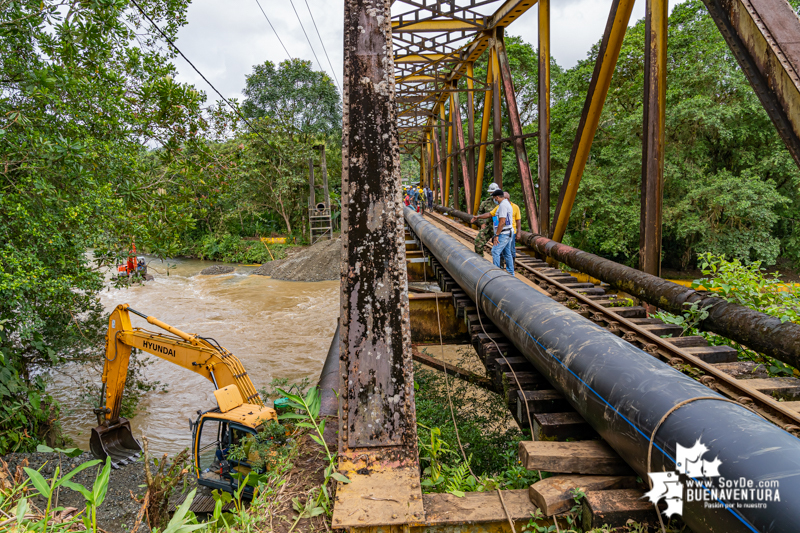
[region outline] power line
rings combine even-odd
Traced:
[[[293,0],[289,0],[292,7],[301,26],[301,28],[305,36],[313,54],[320,68],[322,68],[322,64],[317,57],[312,44],[305,29],[297,11],[294,5]]]
[[[337,77],[335,73],[335,69],[333,68],[332,63],[328,55],[326,48],[322,39],[311,10],[307,0],[304,0],[312,20],[314,26],[324,51],[325,55],[327,59],[338,88],[342,93],[342,90]]]
[[[270,20],[263,9],[263,8],[258,0],[256,1],[262,13],[266,19],[281,44],[287,55],[290,60],[292,58],[283,42],[280,38],[275,28],[272,24]]]
[[[195,71],[218,95],[251,129],[255,133],[264,140],[268,146],[272,146],[270,142],[265,138],[256,130],[251,122],[226,98],[222,94],[185,55],[142,8],[135,0],[130,1],[140,12],[155,28],[162,37]]]

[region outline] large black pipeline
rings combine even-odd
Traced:
[[[548,256],[577,270],[607,283],[614,288],[625,292],[657,307],[676,314],[682,314],[686,309],[686,304],[698,302],[700,308],[708,308],[709,315],[700,325],[701,329],[713,332],[742,344],[758,352],[768,355],[800,369],[800,325],[790,322],[783,322],[778,318],[751,309],[683,286],[557,242],[537,234],[521,231],[519,241],[544,256]],[[469,223],[472,215],[449,208],[436,206],[436,210]]]
[[[339,387],[339,381],[340,327],[338,319],[337,326],[319,378],[317,386],[320,393],[321,404],[320,415],[325,416],[338,416],[338,398],[336,394]]]
[[[700,441],[709,451],[700,457],[706,461],[719,460],[719,477],[714,476],[705,482],[708,488],[720,487],[723,480],[744,480],[755,485],[777,482],[780,501],[765,502],[766,508],[736,508],[737,503],[762,503],[753,499],[765,493],[748,495],[747,501],[729,493],[705,502],[691,500],[708,493],[700,489],[692,491],[674,484],[687,479],[686,475],[674,476],[671,494],[680,493],[683,500],[682,517],[694,532],[797,532],[800,524],[800,440],[740,405],[728,401],[720,395],[537,291],[519,279],[500,270],[407,207],[403,212],[408,226],[477,305],[604,439],[647,481],[647,456],[651,435],[661,419],[666,417],[655,435],[650,472],[675,471],[678,445],[689,449]],[[721,501],[733,507],[726,509]]]

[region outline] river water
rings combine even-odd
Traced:
[[[307,376],[314,382],[319,375],[334,332],[339,311],[339,281],[309,283],[281,281],[262,276],[248,275],[254,267],[238,266],[233,274],[206,276],[198,274],[202,269],[220,263],[181,259],[168,261],[172,267],[166,276],[166,265],[156,260],[149,264],[155,280],[126,289],[107,289],[101,295],[102,304],[109,313],[119,304],[128,303],[133,308],[184,331],[214,338],[241,360],[257,388],[266,387],[274,378],[287,378],[296,382]],[[212,384],[189,371],[160,359],[148,355],[154,363],[147,368],[147,376],[166,385],[168,392],[150,392],[145,395],[131,424],[136,437],[146,436],[154,453],[176,453],[191,444],[189,420],[194,420],[198,409],[206,410],[215,406]],[[91,427],[96,426],[96,416],[77,402],[70,376],[57,374],[50,392],[64,405],[63,428],[79,447],[87,451]],[[134,326],[154,328],[135,315],[131,315]]]

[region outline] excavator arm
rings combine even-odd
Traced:
[[[157,319],[139,312],[124,304],[118,306],[110,316],[102,378],[104,407],[96,410],[99,426],[93,430],[90,445],[94,454],[100,457],[111,456],[114,465],[124,464],[137,456],[140,449],[131,432],[129,422],[120,416],[123,393],[128,372],[132,349],[137,348],[202,376],[211,382],[217,390],[232,385],[236,386],[245,404],[263,407],[264,403],[239,359],[212,339],[183,332]],[[140,316],[165,332],[155,332],[132,327],[130,313]]]

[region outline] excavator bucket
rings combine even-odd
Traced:
[[[90,450],[97,458],[104,460],[110,456],[112,468],[116,469],[133,462],[141,455],[142,449],[139,443],[133,436],[129,421],[121,417],[118,424],[109,427],[99,426],[92,429],[90,440]]]

